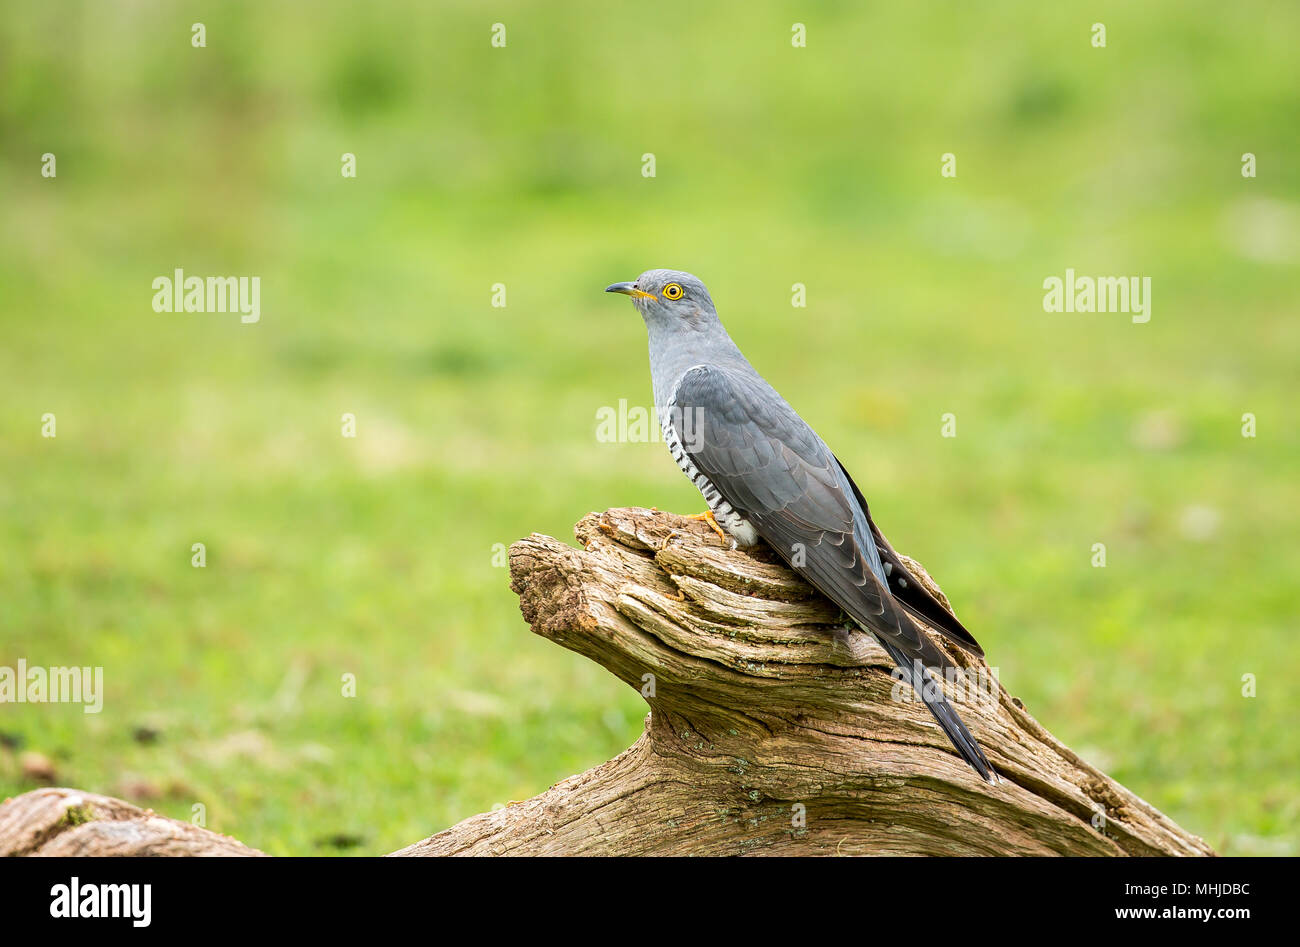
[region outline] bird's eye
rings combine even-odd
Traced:
[[[683,289],[678,283],[671,283],[663,288],[663,296],[670,300],[676,300],[681,298],[685,294]]]

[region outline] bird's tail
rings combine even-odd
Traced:
[[[966,761],[987,782],[996,784],[997,778],[989,762],[953,707],[943,694],[937,682],[929,677],[919,662],[915,664],[898,648],[880,636],[875,636],[898,667],[903,677],[919,694],[957,751]],[[919,673],[923,679],[916,679]]]

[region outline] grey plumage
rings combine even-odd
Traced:
[[[983,778],[994,781],[991,766],[951,705],[933,682],[917,678],[918,666],[942,671],[953,665],[913,618],[919,616],[961,647],[979,655],[983,653],[973,636],[913,578],[871,520],[865,498],[826,444],[748,362],[722,326],[706,287],[690,273],[651,269],[630,283],[616,283],[606,290],[630,295],[647,326],[654,397],[673,457],[701,491],[720,524],[734,540],[749,546],[761,538],[801,575],[843,609],[857,624],[873,633],[927,705],[959,753]]]

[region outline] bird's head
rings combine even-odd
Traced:
[[[673,326],[702,324],[717,319],[716,310],[707,289],[699,279],[687,272],[664,269],[654,269],[642,273],[635,281],[615,283],[606,288],[606,292],[628,295],[648,325]]]

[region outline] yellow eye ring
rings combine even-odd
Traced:
[[[683,289],[678,283],[670,283],[663,288],[663,295],[666,299],[673,300],[679,299],[685,294]]]

